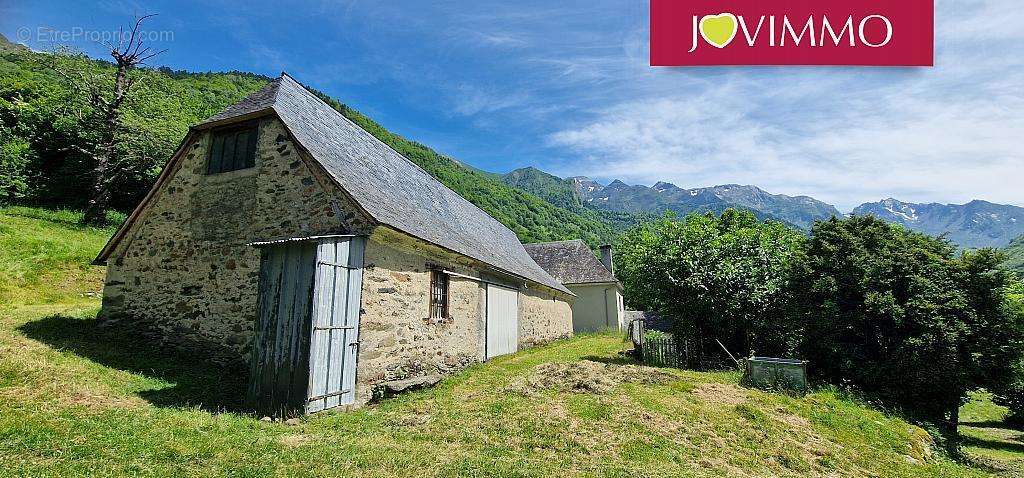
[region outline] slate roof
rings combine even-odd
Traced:
[[[592,250],[581,240],[526,244],[525,249],[535,261],[549,273],[564,284],[577,284],[618,282],[615,277],[594,254]]]
[[[350,196],[378,222],[458,253],[481,261],[503,271],[563,292],[570,292],[530,257],[514,233],[495,219],[445,186],[415,164],[352,122],[285,73],[267,86],[196,126],[200,128],[234,118],[272,110],[283,122],[297,141],[333,178]]]

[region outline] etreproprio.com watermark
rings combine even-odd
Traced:
[[[73,27],[69,29],[58,29],[40,26],[34,28],[22,27],[17,30],[17,41],[25,43],[31,42],[40,43],[62,43],[84,41],[105,44],[114,44],[127,43],[131,37],[131,31],[113,30],[95,30],[79,27]],[[169,30],[137,30],[135,34],[135,40],[151,43],[158,42],[174,42],[174,32]]]

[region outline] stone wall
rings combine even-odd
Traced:
[[[450,319],[438,321],[429,319],[430,267],[438,267],[478,279],[500,280],[481,263],[381,227],[371,236],[366,250],[361,313],[357,387],[357,403],[362,403],[371,398],[384,383],[418,377],[453,373],[471,364],[485,360],[486,286],[479,281],[451,275],[449,285]],[[572,335],[571,308],[565,296],[528,288],[520,293],[520,349]]]
[[[484,295],[481,282],[451,276],[449,284],[449,320],[433,320],[429,318],[430,267],[435,266],[474,277],[478,276],[472,260],[443,250],[382,227],[370,237],[365,252],[357,384],[357,402],[367,401],[381,383],[420,376],[452,373],[484,358]]]
[[[520,292],[519,299],[519,344],[521,349],[572,336],[572,322],[571,299],[561,294],[555,295],[551,292],[531,287]]]
[[[333,233],[368,233],[373,224],[293,145],[282,124],[275,117],[260,120],[256,167],[213,175],[206,175],[208,132],[193,133],[168,179],[109,259],[100,323],[109,326],[124,325],[153,338],[156,342],[182,348],[218,361],[243,365],[248,359],[255,321],[259,265],[259,251],[246,244],[261,240]]]

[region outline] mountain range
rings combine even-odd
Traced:
[[[903,225],[909,229],[932,235],[945,235],[955,243],[967,248],[990,247],[1006,247],[1013,240],[1024,234],[1024,208],[1010,205],[996,204],[980,200],[976,200],[963,204],[920,204],[908,203],[889,198],[875,203],[866,203],[854,209],[853,213],[859,215],[870,214],[885,220]]]
[[[815,220],[821,220],[842,215],[835,207],[807,196],[790,196],[771,194],[757,187],[733,184],[710,187],[687,189],[665,182],[659,182],[651,187],[632,185],[616,180],[604,187],[585,177],[569,178],[581,199],[595,208],[630,212],[632,213],[673,211],[681,215],[696,212],[712,212],[719,213],[729,208],[749,209],[762,219],[775,219],[802,229],[809,229]]]
[[[606,186],[584,176],[560,178],[532,167],[515,170],[502,176],[502,180],[509,185],[529,192],[559,206],[570,209],[585,208],[638,215],[659,215],[670,210],[680,215],[696,212],[712,212],[719,213],[729,208],[749,210],[760,218],[778,220],[795,227],[808,230],[814,221],[843,215],[834,206],[806,196],[791,196],[771,194],[755,186],[731,185],[686,189],[667,182],[660,182],[651,187],[640,185],[629,185],[617,179]]]
[[[630,185],[618,180],[605,185],[584,176],[562,178],[531,167],[514,170],[501,177],[506,184],[529,192],[561,207],[569,209],[588,208],[638,215],[647,214],[659,215],[670,210],[681,215],[693,212],[720,212],[730,207],[752,211],[760,218],[777,220],[808,231],[814,222],[845,215],[831,205],[807,196],[791,196],[769,193],[755,186],[734,184],[688,189],[665,182],[658,182],[652,186]],[[908,203],[889,198],[875,203],[864,203],[851,212],[858,215],[870,214],[887,221],[900,224],[909,229],[933,235],[946,235],[950,240],[964,248],[1005,247],[1024,233],[1024,208],[977,200],[964,204],[922,204]]]

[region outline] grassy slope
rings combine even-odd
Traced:
[[[977,392],[972,395],[970,402],[961,409],[961,432],[965,453],[974,461],[1006,476],[1024,476],[1024,431],[1014,427],[1008,427],[1002,422],[1008,413],[1007,408],[994,404],[989,393]]]
[[[0,208],[0,304],[11,303],[34,303],[77,302],[90,299],[85,294],[97,295],[102,289],[103,269],[88,265],[115,229],[98,229],[76,225],[80,215],[72,212],[19,207]],[[124,217],[112,214],[110,219],[113,224],[120,224]]]
[[[296,425],[264,422],[237,412],[211,413],[207,409],[236,404],[238,382],[219,369],[101,332],[95,325],[96,299],[80,295],[95,288],[102,269],[86,265],[110,232],[77,228],[70,215],[20,209],[4,211],[0,218],[4,284],[16,284],[12,302],[0,302],[0,468],[0,476],[159,476],[282,475],[305,476],[567,476],[984,476],[981,472],[937,457],[921,464],[923,431],[826,390],[800,398],[740,390],[734,375],[670,371],[670,381],[659,384],[621,384],[607,394],[546,390],[530,397],[506,390],[507,385],[534,372],[537,364],[591,359],[616,362],[623,343],[619,337],[604,335],[579,337],[475,366],[433,389],[416,392],[350,413],[328,413],[305,418]],[[24,274],[21,270],[77,271],[64,283],[49,274]]]

